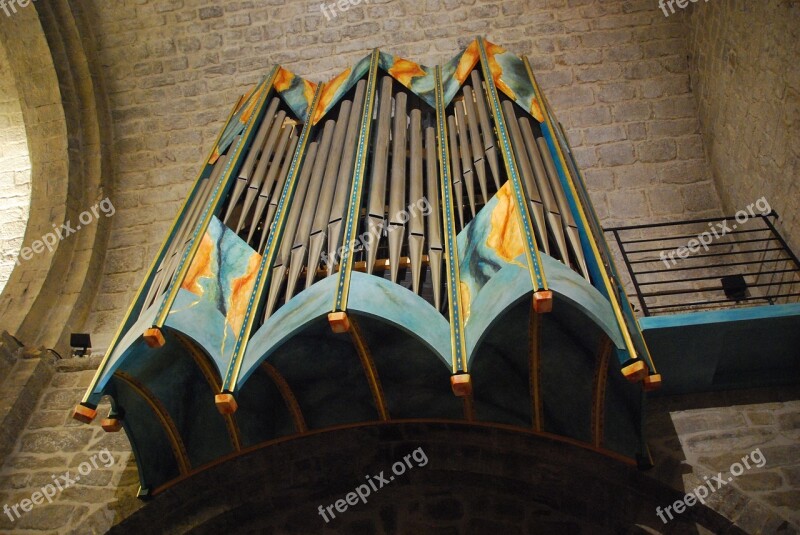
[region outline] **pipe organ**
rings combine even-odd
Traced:
[[[504,426],[576,443],[626,462],[648,462],[641,425],[643,392],[661,383],[623,290],[566,139],[526,60],[480,37],[442,66],[427,67],[377,49],[332,80],[317,85],[278,66],[237,102],[203,166],[74,417],[91,422],[104,395],[112,406],[102,425],[109,431],[126,430],[136,454],[144,494],[152,494],[221,458],[255,445],[327,428],[420,418]]]

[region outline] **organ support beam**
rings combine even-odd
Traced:
[[[507,175],[512,184],[513,194],[517,205],[518,217],[525,241],[525,252],[527,257],[533,289],[535,293],[541,292],[538,302],[538,310],[545,311],[552,307],[552,295],[547,293],[548,289],[546,278],[539,255],[539,249],[535,236],[535,231],[519,174],[518,166],[513,153],[510,138],[501,107],[500,99],[490,67],[484,40],[479,37],[477,41],[480,57],[480,63],[490,99],[490,107],[501,145],[501,150]]]

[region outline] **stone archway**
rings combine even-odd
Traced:
[[[0,41],[7,52],[9,69],[13,72],[29,148],[31,169],[30,215],[21,248],[30,247],[64,223],[77,222],[80,214],[111,193],[112,179],[109,150],[111,142],[110,119],[99,67],[94,64],[94,48],[89,17],[79,2],[59,1],[34,4],[18,10],[0,26]],[[68,333],[81,327],[87,316],[102,272],[110,220],[100,217],[80,231],[55,243],[52,252],[45,250],[16,265],[0,297],[0,329],[8,330],[28,345],[47,346],[63,354],[69,349]]]
[[[30,184],[31,168],[25,127],[14,74],[11,68],[5,47],[0,43],[0,270],[0,294],[8,280],[19,255],[29,215],[31,188]]]

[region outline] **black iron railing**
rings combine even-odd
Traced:
[[[776,228],[777,214],[773,212],[744,216],[741,211],[737,217],[700,219],[680,222],[618,227],[605,229],[606,236],[615,253],[626,267],[630,280],[625,281],[631,299],[638,311],[645,316],[746,306],[782,304],[800,302],[800,262]]]

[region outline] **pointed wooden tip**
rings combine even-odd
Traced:
[[[164,346],[166,342],[162,332],[159,328],[154,327],[146,330],[143,335],[144,340],[147,345],[152,348],[159,348]]]
[[[332,330],[335,333],[345,333],[350,331],[350,323],[346,312],[332,312],[328,314],[328,320]]]
[[[463,373],[450,376],[451,387],[455,396],[460,397],[469,397],[472,393],[472,386],[470,374]]]
[[[92,422],[96,416],[97,412],[96,410],[81,404],[76,406],[74,411],[72,417],[76,420],[87,424]]]
[[[644,390],[647,392],[654,391],[660,389],[662,385],[662,378],[660,374],[654,374],[648,376],[644,378],[643,383]]]
[[[102,420],[101,425],[104,431],[111,433],[119,432],[122,428],[122,420],[117,418],[113,418],[109,417]]]
[[[640,360],[637,361],[623,368],[622,367],[622,372],[628,381],[635,383],[644,380],[648,375],[648,370],[646,364]]]
[[[234,414],[238,409],[238,405],[233,395],[229,393],[223,393],[215,395],[215,403],[219,412],[224,415]]]
[[[552,311],[553,303],[553,292],[550,290],[541,290],[534,293],[534,311],[539,314],[548,313]]]

